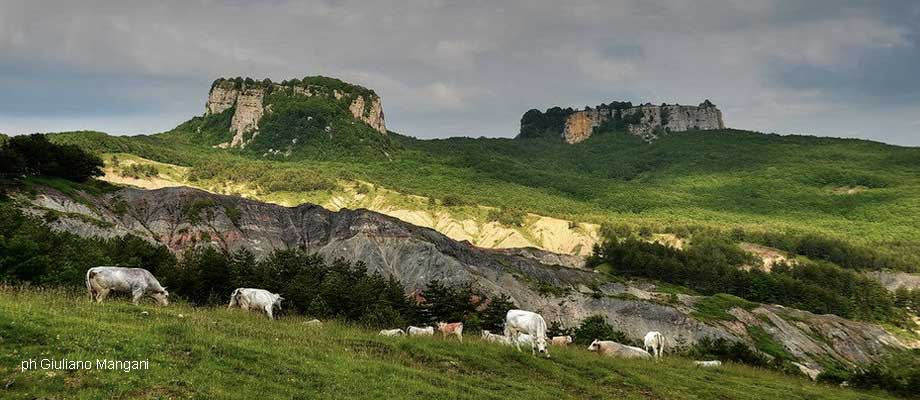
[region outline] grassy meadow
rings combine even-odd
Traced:
[[[888,398],[886,394],[842,389],[762,369],[730,364],[714,369],[695,368],[687,358],[668,357],[660,363],[604,358],[579,348],[551,348],[552,358],[547,360],[467,336],[464,343],[436,338],[385,338],[361,327],[328,321],[320,327],[306,326],[304,317],[284,316],[272,322],[259,315],[220,307],[194,308],[180,303],[161,308],[147,303],[137,307],[122,299],[96,305],[80,292],[0,287],[0,399],[191,398],[195,399],[308,398],[376,399],[381,398],[519,399],[877,399]],[[129,372],[106,370],[70,371],[20,370],[21,360],[32,358],[149,360],[149,369]]]

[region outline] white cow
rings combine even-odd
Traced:
[[[391,329],[387,330],[380,330],[379,335],[383,336],[387,336],[389,337],[405,335],[405,332],[401,329]]]
[[[281,308],[281,301],[285,299],[278,294],[275,294],[263,289],[245,288],[240,288],[233,290],[228,308],[238,307],[245,310],[251,310],[264,312],[270,319],[273,319],[273,308]]]
[[[482,339],[486,341],[501,344],[507,345],[511,345],[512,343],[511,339],[507,336],[495,334],[487,330],[482,330],[481,335]]]
[[[664,349],[664,339],[663,335],[659,332],[655,331],[650,331],[645,335],[644,340],[644,346],[645,350],[653,354],[654,358],[658,359],[663,355]]]
[[[535,344],[534,336],[527,334],[522,334],[524,333],[520,334],[519,334],[517,338],[517,342],[526,346],[531,346],[532,348]]]
[[[505,328],[505,336],[509,336],[520,352],[520,334],[528,334],[534,337],[531,346],[532,354],[536,354],[535,349],[548,358],[550,356],[546,348],[546,322],[542,316],[534,312],[513,309],[508,311],[506,315]]]
[[[407,330],[409,336],[434,336],[434,327],[429,326],[425,327],[421,327],[409,326]]]
[[[636,347],[625,345],[612,341],[600,341],[595,339],[588,348],[588,351],[593,351],[603,355],[626,358],[638,358],[649,359],[653,357],[646,351]]]
[[[140,299],[145,296],[151,297],[160,305],[168,305],[168,298],[169,294],[166,290],[150,272],[145,269],[101,266],[88,269],[86,274],[85,283],[91,299],[98,303],[103,301],[110,292],[131,293],[132,301],[136,306]]]
[[[711,361],[694,361],[694,364],[699,367],[718,367],[722,365],[722,362],[718,360],[715,360]]]
[[[552,337],[551,342],[551,344],[561,346],[566,346],[569,344],[573,343],[573,337],[569,335],[564,335],[566,336],[558,336]]]

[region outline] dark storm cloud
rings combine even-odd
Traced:
[[[370,87],[382,95],[389,128],[418,137],[469,136],[514,136],[520,115],[528,109],[558,105],[579,107],[617,99],[695,104],[708,97],[720,105],[730,126],[754,130],[862,137],[902,144],[920,144],[920,80],[915,77],[920,54],[920,2],[765,1],[513,1],[320,2],[280,1],[85,2],[7,1],[0,6],[0,132],[96,128],[116,133],[148,133],[167,129],[201,111],[211,81],[218,76],[248,76],[281,79],[316,74],[332,75]]]

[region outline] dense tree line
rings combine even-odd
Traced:
[[[694,237],[693,245],[686,250],[649,242],[632,236],[625,238],[612,237],[596,247],[588,263],[595,266],[608,262],[615,274],[650,278],[688,287],[703,294],[729,293],[752,301],[780,304],[819,313],[829,313],[848,318],[871,320],[900,321],[901,314],[895,306],[893,296],[878,283],[862,275],[828,263],[816,262],[799,263],[793,266],[776,264],[771,272],[742,268],[760,262],[743,251],[728,239],[700,234]]]
[[[14,136],[4,141],[0,147],[0,178],[11,180],[29,176],[39,176],[54,177],[81,182],[96,176],[101,176],[103,163],[101,159],[73,145],[61,145],[49,142],[45,136],[40,134]]]
[[[26,283],[55,286],[82,286],[86,270],[92,266],[109,265],[142,265],[154,272],[176,262],[175,258],[165,247],[155,246],[144,240],[131,235],[109,239],[96,239],[84,238],[65,232],[51,230],[44,222],[51,222],[59,216],[53,212],[46,213],[41,220],[25,215],[6,200],[0,200],[0,281],[11,283]]]
[[[518,138],[528,138],[553,137],[560,138],[565,126],[565,122],[568,116],[576,111],[571,108],[552,107],[543,112],[536,109],[532,109],[526,112],[522,117]]]

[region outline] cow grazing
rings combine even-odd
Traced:
[[[440,322],[436,325],[438,326],[438,330],[441,334],[443,338],[444,337],[451,335],[457,336],[460,342],[462,343],[462,339],[463,323],[459,322],[453,323]]]
[[[85,283],[91,299],[98,303],[103,301],[110,292],[130,293],[133,304],[137,305],[140,299],[145,296],[151,297],[160,305],[167,306],[169,294],[166,290],[150,272],[145,269],[102,266],[89,269],[86,274]]]
[[[284,298],[278,294],[275,294],[263,289],[245,288],[240,288],[233,290],[228,308],[238,307],[245,310],[258,311],[264,312],[270,319],[273,319],[273,311],[276,307],[280,310],[281,302]]]
[[[432,336],[434,333],[434,327],[429,326],[427,327],[421,327],[409,326],[407,330],[409,336]]]
[[[656,331],[650,331],[645,335],[644,340],[644,346],[645,350],[651,353],[656,359],[660,359],[663,354],[664,350],[664,338],[662,334]]]
[[[381,330],[378,335],[391,337],[405,335],[405,332],[401,329],[391,329],[387,330]]]
[[[520,334],[528,334],[534,337],[531,346],[532,354],[536,354],[535,349],[549,358],[549,354],[546,347],[546,324],[544,319],[541,315],[529,311],[512,309],[508,311],[506,315],[505,328],[505,336],[509,336],[520,352]]]
[[[646,351],[640,348],[625,345],[612,341],[599,341],[595,339],[587,349],[591,351],[597,352],[602,355],[625,358],[636,358],[649,359],[653,357]]]
[[[501,344],[507,345],[511,345],[512,343],[510,338],[506,336],[495,334],[487,330],[482,330],[481,335],[482,339],[486,341]]]
[[[535,341],[534,336],[527,334],[519,334],[517,338],[517,342],[526,346],[531,346],[532,348],[535,344]]]
[[[573,339],[572,336],[567,335],[565,336],[558,336],[552,337],[551,342],[551,344],[559,346],[566,346],[569,344],[573,343]]]
[[[722,362],[718,360],[714,360],[710,361],[694,361],[694,365],[701,367],[707,368],[710,367],[718,367],[722,365]]]

